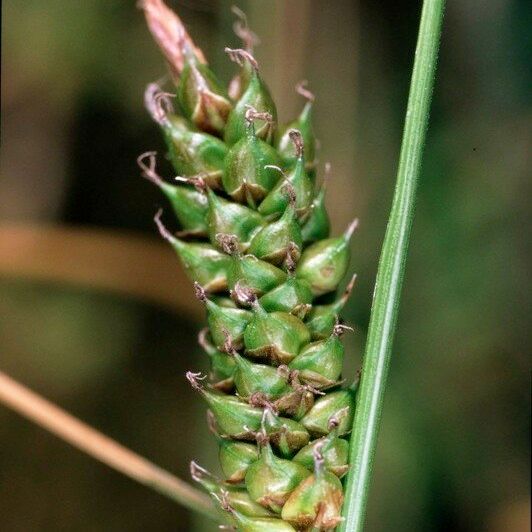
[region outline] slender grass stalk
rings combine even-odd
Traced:
[[[218,522],[221,520],[220,515],[215,509],[207,496],[187,483],[92,428],[38,395],[0,371],[0,402],[79,449],[138,482],[147,486],[190,509]]]
[[[358,532],[363,529],[372,470],[383,403],[385,387],[398,311],[414,208],[416,191],[427,127],[445,0],[424,0],[422,11],[398,169],[396,187],[378,269],[374,297],[350,447],[350,470],[347,482],[343,515],[345,519],[340,528],[340,532]]]

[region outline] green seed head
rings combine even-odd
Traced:
[[[333,303],[329,305],[320,305],[314,306],[307,316],[306,324],[311,334],[312,339],[317,340],[327,338],[333,331],[339,315],[349,298],[356,280],[356,273],[352,277],[341,297]]]
[[[253,434],[260,429],[263,414],[262,410],[247,403],[234,396],[223,394],[202,386],[200,381],[204,378],[199,374],[191,372],[187,372],[186,376],[193,388],[201,394],[208,405],[213,415],[219,430],[222,435],[237,439],[253,439]]]
[[[279,514],[282,507],[290,494],[300,483],[304,479],[310,475],[309,471],[300,464],[275,456],[265,435],[264,439],[260,440],[261,450],[259,459],[249,466],[245,478],[246,487],[253,500]]]
[[[328,434],[330,430],[329,421],[332,416],[338,416],[340,411],[347,409],[341,417],[339,424],[336,430],[340,437],[349,433],[351,429],[355,406],[355,397],[356,393],[352,388],[348,388],[326,394],[317,400],[311,410],[301,419],[301,423],[313,435],[320,436]]]
[[[290,138],[289,132],[293,129],[300,130],[305,147],[305,152],[307,164],[307,170],[311,170],[315,164],[315,150],[316,140],[312,125],[312,111],[314,99],[314,95],[306,88],[306,81],[301,81],[296,87],[296,91],[308,100],[307,101],[299,117],[282,128],[278,133],[276,145],[279,152],[286,164],[294,164],[297,159],[297,155],[296,150]]]
[[[344,355],[344,348],[339,336],[349,327],[337,323],[334,327],[331,336],[325,340],[321,340],[308,344],[289,365],[290,369],[298,371],[299,378],[304,382],[317,388],[323,388],[333,385],[339,378],[342,371]]]
[[[314,192],[314,186],[312,181],[305,170],[303,142],[300,132],[292,129],[289,133],[290,137],[296,148],[298,156],[297,160],[293,168],[284,176],[284,180],[280,180],[268,195],[263,200],[258,209],[260,213],[269,218],[275,218],[283,213],[286,209],[290,201],[289,196],[286,194],[284,185],[286,180],[290,183],[293,189],[296,198],[295,207],[296,212],[300,220],[304,219],[308,214],[313,200]]]
[[[161,91],[160,87],[156,83],[148,84],[145,94],[145,105],[154,120],[162,129],[168,150],[170,160],[177,174],[187,176],[202,175],[209,187],[217,189],[221,187],[221,179],[224,166],[224,160],[228,150],[224,142],[212,135],[198,130],[183,117],[175,115],[170,99],[170,95]]]
[[[309,285],[306,281],[298,279],[294,276],[289,276],[286,281],[264,295],[259,300],[260,305],[268,312],[281,311],[291,313],[302,319],[304,318],[311,305],[313,297]]]
[[[256,445],[249,443],[234,441],[226,439],[220,439],[219,446],[219,459],[222,471],[228,483],[238,484],[244,481],[245,475],[250,465],[257,461],[259,457],[258,449]]]
[[[219,246],[219,241],[216,235],[232,235],[237,238],[243,250],[247,248],[251,239],[254,234],[262,225],[264,221],[261,215],[255,211],[243,205],[229,201],[215,194],[211,189],[207,189],[208,207],[208,214],[207,218],[208,232],[211,243]]]
[[[210,378],[216,388],[223,391],[231,391],[233,384],[233,377],[236,367],[236,363],[233,357],[217,349],[210,341],[208,328],[203,328],[198,335],[198,342],[210,359],[211,365]]]
[[[285,281],[287,276],[284,271],[268,262],[259,259],[253,255],[249,254],[243,256],[233,255],[230,268],[228,270],[228,288],[236,293],[234,295],[241,304],[246,304],[246,300],[239,298],[238,286],[244,287],[256,296],[260,296],[280,285]]]
[[[289,202],[284,212],[278,221],[266,225],[253,237],[248,252],[258,257],[279,266],[285,264],[291,264],[299,259],[303,242],[301,233],[301,229],[296,214],[296,197],[294,187],[288,182],[283,185],[283,190],[289,199]]]
[[[230,258],[225,254],[218,251],[208,244],[200,243],[190,243],[182,241],[171,234],[164,225],[161,220],[162,210],[159,210],[154,219],[157,226],[162,237],[170,243],[180,258],[186,273],[190,279],[201,284],[206,291],[213,292],[223,291],[227,289],[227,276],[230,265]]]
[[[272,118],[271,122],[264,120],[257,121],[255,125],[255,130],[257,137],[269,143],[271,142],[274,132],[277,117],[277,113],[275,105],[268,89],[260,77],[258,71],[258,64],[250,53],[241,49],[234,49],[226,48],[225,50],[231,59],[242,66],[246,61],[251,67],[251,75],[248,84],[246,88],[230,113],[227,122],[224,133],[224,140],[230,147],[246,135],[246,130],[245,116],[250,106],[259,113],[268,113]]]
[[[206,65],[198,61],[194,54],[188,53],[186,57],[185,65],[180,77],[178,88],[178,99],[181,109],[186,117],[200,129],[210,133],[219,134],[223,131],[229,114],[232,109],[232,105],[227,95],[214,74]]]
[[[331,238],[314,243],[305,250],[297,267],[296,273],[298,277],[307,281],[310,285],[314,295],[321,295],[335,290],[346,272],[349,264],[349,245],[350,239],[359,221],[354,220],[343,235],[335,238]]]
[[[313,441],[304,447],[294,456],[293,461],[301,464],[312,471],[314,467],[314,460],[316,449],[320,449],[324,460],[324,466],[331,472],[340,478],[345,475],[349,467],[348,463],[349,441],[338,437],[337,432],[337,428],[340,422],[342,416],[349,412],[345,409],[339,412],[337,416],[333,416],[329,421],[329,427],[330,431],[328,435]]]
[[[310,437],[308,432],[302,424],[290,418],[278,416],[270,404],[266,402],[261,402],[259,397],[253,397],[254,404],[260,405],[264,408],[263,423],[263,428],[268,436],[270,441],[281,456],[285,458],[290,458],[300,449],[308,444]]]
[[[315,461],[315,473],[302,482],[292,493],[282,509],[282,518],[291,523],[299,529],[326,530],[332,530],[342,521],[341,512],[343,501],[343,490],[342,485],[337,476],[330,472],[325,468],[320,446],[314,449]]]
[[[142,171],[142,175],[157,186],[168,199],[172,207],[174,213],[181,226],[181,236],[190,236],[203,237],[207,235],[206,215],[208,211],[207,200],[204,194],[193,187],[187,186],[177,186],[163,181],[156,171],[156,152],[147,152],[138,157],[137,161]]]
[[[191,477],[197,482],[210,494],[214,501],[219,502],[223,496],[233,508],[244,516],[249,517],[267,517],[273,515],[270,511],[252,500],[245,489],[233,486],[222,481],[194,462],[191,462],[190,467]]]
[[[252,300],[254,314],[244,332],[244,343],[246,352],[249,356],[263,358],[276,365],[289,363],[299,352],[302,346],[308,343],[310,337],[307,329],[300,319],[290,314],[283,312],[277,312],[267,313],[256,300]]]
[[[226,341],[227,335],[231,337],[236,349],[242,347],[243,334],[252,315],[249,311],[238,308],[222,307],[207,298],[206,292],[199,283],[195,282],[194,287],[196,297],[205,304],[207,311],[207,319],[211,335],[215,345],[219,349],[223,349]]]
[[[279,179],[279,173],[270,166],[280,165],[280,159],[275,149],[255,135],[254,121],[260,119],[271,123],[273,119],[268,113],[259,113],[250,106],[245,113],[246,125],[246,135],[230,149],[225,161],[225,169],[222,180],[225,191],[236,201],[243,203],[248,203],[251,207],[255,207],[275,185]]]
[[[313,200],[309,216],[302,228],[302,233],[303,241],[307,244],[328,238],[330,233],[330,222],[325,203],[325,196],[326,190],[325,185],[326,181],[325,180],[319,191]],[[327,179],[330,171],[330,164],[326,163],[325,168],[326,174],[325,179]]]

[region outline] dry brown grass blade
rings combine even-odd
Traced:
[[[123,232],[77,227],[5,223],[0,226],[0,276],[61,283],[80,286],[127,295],[169,307],[193,319],[198,319],[203,315],[201,307],[187,290],[180,290],[180,286],[189,286],[189,282],[180,268],[176,265],[175,254],[167,244],[153,239]]]
[[[180,479],[89,426],[27,388],[0,371],[0,402],[55,435],[98,460],[142,484],[151,488],[192,510],[219,522],[219,515],[211,503],[209,497]]]

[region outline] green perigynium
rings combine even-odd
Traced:
[[[348,470],[348,439],[354,412],[356,385],[343,386],[342,373],[344,350],[340,336],[346,328],[338,319],[352,289],[354,277],[341,297],[334,296],[349,268],[350,240],[357,223],[353,221],[343,235],[331,237],[323,185],[316,185],[316,141],[312,125],[314,97],[301,83],[296,90],[307,100],[299,116],[283,127],[277,125],[277,109],[252,54],[252,34],[242,22],[236,27],[246,49],[225,49],[240,69],[227,90],[217,78],[177,17],[164,23],[152,14],[162,0],[145,0],[152,10],[147,23],[170,63],[175,95],[152,83],[145,92],[145,104],[162,133],[177,179],[167,182],[156,173],[155,152],[148,152],[138,159],[143,175],[163,191],[177,220],[177,233],[171,233],[163,223],[161,211],[154,218],[162,236],[173,246],[194,286],[195,296],[204,304],[208,327],[200,332],[199,343],[210,359],[211,369],[208,378],[189,371],[186,377],[208,406],[210,427],[216,438],[223,480],[192,463],[192,476],[207,490],[239,531],[333,530],[339,524],[343,499],[342,478]]]

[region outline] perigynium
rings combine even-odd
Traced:
[[[277,110],[253,54],[254,37],[240,12],[236,28],[245,48],[224,50],[239,69],[227,90],[210,69],[203,54],[189,36],[179,18],[159,0],[144,0],[141,4],[153,36],[166,57],[174,86],[170,89],[153,82],[146,88],[145,105],[163,134],[169,158],[178,177],[168,183],[157,174],[155,151],[138,157],[143,175],[163,191],[177,220],[177,233],[165,228],[160,210],[154,219],[162,236],[173,246],[194,286],[194,293],[205,307],[208,327],[200,331],[199,342],[212,362],[209,377],[188,371],[187,379],[209,407],[209,425],[218,442],[222,479],[192,463],[192,477],[207,490],[239,531],[331,531],[340,523],[343,498],[342,478],[348,470],[348,440],[353,418],[357,383],[345,383],[341,376],[344,353],[341,336],[348,329],[338,317],[353,287],[354,277],[341,297],[334,296],[349,268],[350,240],[356,225],[356,219],[342,235],[331,237],[329,220],[325,206],[325,188],[317,184],[316,143],[312,126],[313,96],[302,83],[296,89],[306,100],[300,115],[283,128],[277,124]]]

